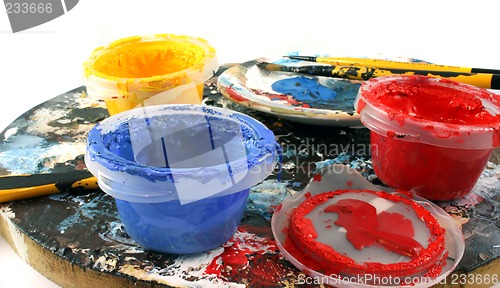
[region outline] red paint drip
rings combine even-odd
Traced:
[[[354,193],[354,190],[337,190],[339,191],[321,193],[307,199],[294,209],[290,219],[290,225],[285,232],[287,236],[284,246],[296,259],[309,268],[327,275],[345,273],[354,275],[359,274],[369,274],[381,276],[405,276],[420,273],[426,273],[431,277],[436,277],[444,264],[441,260],[444,249],[444,237],[445,231],[428,210],[409,199],[397,195],[379,191],[360,190],[356,192],[370,193],[394,202],[406,205],[416,213],[419,219],[423,221],[429,230],[430,237],[426,248],[422,248],[410,258],[409,262],[404,262],[385,264],[377,262],[370,262],[358,263],[346,255],[336,251],[330,246],[315,240],[316,231],[310,220],[305,216],[316,207],[339,195],[346,193]],[[403,215],[398,216],[388,213],[379,219],[372,215],[373,219],[362,219],[370,223],[379,225],[377,230],[383,231],[376,238],[385,238],[382,234],[388,232],[395,233],[395,223],[400,223],[406,221]],[[413,227],[405,224],[401,231],[397,231],[399,237],[413,237]],[[400,249],[406,251],[408,247],[400,247],[396,245],[395,250]],[[346,223],[346,227],[353,227],[354,223]],[[378,222],[390,221],[390,223],[378,224]],[[336,210],[341,210],[340,205],[336,208],[330,208]],[[367,207],[359,207],[365,209]]]
[[[353,186],[353,181],[349,180],[347,181],[346,182],[346,186],[347,184],[348,188],[352,188]]]
[[[281,203],[276,207],[275,211],[278,212],[280,211],[282,207],[282,203]]]
[[[320,174],[315,174],[313,177],[313,181],[317,182],[321,182],[322,178],[322,175]]]

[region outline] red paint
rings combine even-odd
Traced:
[[[414,233],[412,222],[401,214],[397,213],[390,213],[383,211],[378,216],[376,208],[372,205],[364,201],[356,199],[343,199],[334,204],[329,206],[323,211],[328,212],[333,212],[338,214],[338,218],[334,223],[347,229],[346,236],[356,249],[362,250],[364,247],[371,246],[377,243],[388,250],[399,254],[411,257],[417,257],[423,248],[421,244],[413,239]],[[393,233],[396,226],[399,233]]]
[[[357,110],[361,115],[363,122],[371,131],[372,160],[375,172],[383,183],[394,188],[411,191],[427,199],[439,201],[448,201],[466,196],[471,191],[482,172],[494,147],[500,146],[500,96],[486,90],[445,79],[440,79],[415,75],[411,76],[400,75],[379,78],[366,81],[360,88]]]
[[[387,137],[392,138],[394,138],[396,134],[395,133],[394,131],[390,130],[388,130],[387,133]]]
[[[429,231],[430,237],[426,248],[420,247],[418,251],[414,250],[408,262],[403,262],[387,264],[376,262],[357,263],[347,255],[337,252],[331,247],[315,240],[317,233],[309,218],[304,217],[317,206],[326,202],[343,193],[353,193],[353,190],[337,190],[339,191],[321,193],[307,199],[294,209],[290,219],[290,225],[286,231],[287,235],[284,245],[288,252],[299,261],[309,268],[327,275],[333,274],[346,273],[354,275],[359,274],[369,274],[383,276],[405,276],[417,273],[427,273],[429,277],[436,277],[444,263],[439,261],[442,257],[444,249],[444,237],[445,231],[433,216],[426,209],[409,199],[397,195],[379,191],[363,190],[357,191],[361,193],[370,193],[402,205],[407,205],[408,209],[412,209],[425,224]],[[362,213],[361,217],[353,222],[343,219],[341,224],[351,228],[365,221],[374,225],[379,225],[377,230],[384,231],[375,238],[385,233],[399,233],[398,237],[413,237],[413,227],[407,223],[402,214],[396,215],[389,213],[382,213],[378,216],[360,211],[367,208],[361,205],[362,210],[356,210],[356,214]],[[356,201],[337,202],[338,206],[329,206],[328,210],[341,211],[343,204],[354,205]],[[408,241],[409,246],[413,246],[412,241]],[[402,249],[406,251],[408,247],[398,247]],[[364,237],[357,234],[358,240]],[[362,219],[364,214],[367,219]]]
[[[479,178],[491,155],[492,149],[463,149],[442,147],[416,142],[410,142],[384,136],[371,132],[371,142],[373,169],[376,174],[384,184],[403,190],[411,190],[422,197],[432,200],[445,201],[464,197],[470,192]]]
[[[292,96],[284,94],[278,94],[266,92],[259,89],[251,89],[249,90],[258,95],[264,96],[270,99],[271,100],[275,100],[284,101],[288,104],[292,106],[298,106],[304,108],[310,108],[310,105],[297,100]]]
[[[473,91],[469,89],[457,89],[456,83],[442,78],[440,81],[448,85],[431,85],[432,82],[425,77],[414,76],[406,77],[404,81],[399,81],[381,82],[371,87],[369,91],[365,90],[363,94],[364,98],[376,106],[380,107],[398,119],[403,116],[444,123],[469,125],[478,124],[491,124],[500,122],[500,115],[491,115],[482,104],[481,98],[490,99],[490,93],[483,89],[477,89]],[[401,125],[404,120],[397,119]]]
[[[235,101],[239,102],[243,102],[248,101],[247,99],[239,95],[237,91],[236,91],[231,87],[229,87],[225,89],[229,96]]]
[[[276,207],[275,212],[279,212],[280,211],[282,207],[282,203],[281,203]]]
[[[353,181],[349,180],[347,181],[346,182],[346,186],[347,184],[348,188],[352,188],[353,186]]]
[[[242,225],[231,239],[223,245],[224,252],[213,259],[211,263],[205,269],[205,274],[213,274],[226,281],[242,283],[246,283],[251,287],[257,287],[274,286],[282,280],[281,278],[292,272],[289,267],[285,266],[281,261],[282,257],[273,238],[271,229],[268,227],[258,227]]]
[[[359,113],[361,112],[366,105],[366,102],[361,98],[357,98],[357,108],[356,112]]]
[[[313,181],[317,182],[321,182],[322,178],[322,175],[320,174],[315,174],[313,177]]]

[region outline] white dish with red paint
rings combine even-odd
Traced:
[[[391,191],[372,184],[356,171],[346,166],[336,164],[325,168],[320,172],[321,177],[315,177],[301,193],[297,193],[284,200],[274,213],[271,224],[276,242],[280,250],[288,261],[311,278],[312,283],[320,283],[333,285],[337,287],[429,287],[446,278],[456,267],[463,255],[465,247],[461,229],[455,221],[444,211],[434,204],[418,196],[413,196],[412,200],[429,211],[446,231],[445,236],[445,251],[448,255],[440,273],[437,277],[426,278],[419,274],[391,278],[387,277],[379,278],[377,283],[368,280],[377,280],[375,276],[368,273],[364,275],[349,275],[340,273],[340,275],[325,275],[308,267],[293,257],[291,253],[285,249],[284,245],[287,235],[284,231],[288,226],[293,209],[306,200],[307,191],[313,196],[324,192],[347,189],[358,190]],[[342,252],[359,262],[376,260],[382,263],[397,263],[403,260],[397,255],[379,247],[366,247],[362,250],[356,250],[347,239],[340,239],[344,235],[341,228],[336,235],[331,237],[337,237],[334,250]],[[424,227],[416,228],[416,234],[427,233],[429,231],[418,231],[418,229],[425,229],[425,224]],[[414,283],[406,285],[400,284],[408,281]],[[383,200],[378,202],[383,205],[387,204]]]

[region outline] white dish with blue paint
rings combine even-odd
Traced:
[[[304,65],[311,65],[311,62],[281,59],[277,61],[272,61],[265,59],[259,59],[232,66],[218,77],[218,87],[222,94],[229,99],[241,105],[291,121],[309,124],[327,126],[339,126],[362,127],[359,116],[354,110],[354,103],[361,81],[341,79],[319,76],[315,76],[292,73],[263,70],[255,64],[259,61],[263,61],[297,66]]]

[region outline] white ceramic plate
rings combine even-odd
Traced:
[[[354,109],[354,102],[357,92],[362,81],[342,79],[282,72],[267,71],[256,66],[257,61],[277,62],[267,59],[257,59],[230,67],[218,77],[218,87],[222,94],[229,99],[241,105],[288,120],[308,124],[328,126],[339,126],[362,127],[359,116]],[[333,101],[327,105],[317,105],[312,102],[304,102],[300,104],[291,96],[287,98],[272,89],[272,84],[280,80],[294,78],[300,76],[315,80],[323,86],[335,91],[336,95]],[[321,64],[302,61],[294,61],[286,64],[299,66],[304,65],[321,65]]]
[[[440,274],[434,278],[423,278],[422,275],[410,275],[410,277],[416,277],[414,281],[414,285],[401,285],[401,283],[396,285],[396,281],[379,285],[375,285],[359,281],[360,282],[353,281],[352,275],[338,275],[345,278],[334,278],[311,269],[296,259],[284,248],[283,244],[287,236],[283,231],[289,224],[289,218],[294,208],[295,208],[306,199],[305,192],[309,192],[313,196],[324,192],[342,189],[371,190],[382,190],[381,187],[374,185],[368,181],[359,173],[353,169],[343,165],[336,164],[323,168],[320,181],[318,178],[312,179],[302,192],[296,193],[284,200],[274,213],[271,222],[272,230],[278,247],[288,261],[289,261],[296,267],[319,283],[329,284],[338,287],[428,287],[438,283],[444,279],[454,270],[461,259],[465,249],[465,245],[460,227],[446,212],[431,202],[417,196],[413,196],[413,200],[420,205],[428,210],[438,221],[442,227],[446,229],[445,240],[445,250],[448,254],[445,265],[443,266]],[[389,192],[389,189],[382,189]]]

